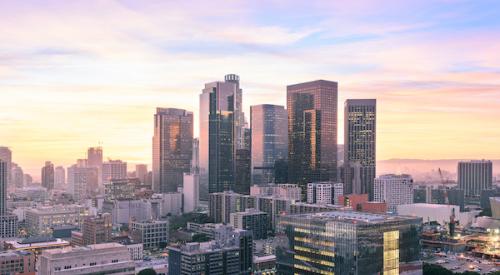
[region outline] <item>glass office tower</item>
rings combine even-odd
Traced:
[[[338,90],[336,82],[321,80],[314,81],[287,86],[288,134],[289,132],[289,182],[299,184],[302,188],[305,195],[307,183],[323,181],[336,180],[337,168],[337,104]]]
[[[287,112],[284,106],[266,104],[251,106],[251,137],[252,149],[252,184],[265,184],[274,182],[274,169],[276,160],[286,160],[288,157],[288,145]]]
[[[278,227],[279,244],[276,250],[278,274],[347,274],[358,275],[381,274],[399,274],[400,268],[421,270],[420,255],[420,243],[419,238],[422,222],[421,218],[394,216],[345,211],[336,211],[322,213],[281,216]]]
[[[205,184],[208,178],[209,193],[226,191],[234,189],[235,171],[235,163],[236,151],[245,147],[244,136],[244,115],[242,111],[242,91],[239,86],[239,77],[233,74],[225,75],[225,82],[218,81],[206,84],[200,97],[200,184]]]

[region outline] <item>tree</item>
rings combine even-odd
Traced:
[[[140,275],[157,275],[157,272],[153,269],[149,268],[147,269],[142,270],[137,274]]]

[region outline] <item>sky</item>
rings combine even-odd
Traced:
[[[205,83],[223,79],[224,74],[235,73],[240,76],[247,116],[250,105],[266,103],[286,105],[286,85],[319,79],[339,82],[339,143],[343,142],[343,102],[348,98],[377,98],[377,158],[462,159],[500,158],[500,1],[474,1],[342,1],[338,0],[310,1],[116,1],[111,0],[59,1],[0,1],[0,146],[9,146],[13,152],[13,160],[38,179],[44,161],[50,160],[57,165],[69,166],[78,158],[85,158],[86,147],[102,144],[105,158],[121,159],[131,163],[151,163],[151,138],[153,134],[153,116],[156,107],[176,107],[198,112],[198,97]]]

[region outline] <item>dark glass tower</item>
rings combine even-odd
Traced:
[[[344,165],[345,193],[349,194],[353,193],[358,194],[369,194],[369,199],[373,201],[373,183],[376,176],[376,99],[349,99],[345,101],[344,110]]]
[[[251,140],[252,144],[252,180],[253,184],[265,184],[274,182],[274,169],[276,160],[286,160],[288,157],[288,143],[287,114],[286,110],[283,106],[266,104],[251,106],[251,120],[252,136]]]
[[[244,138],[244,116],[242,110],[242,91],[239,86],[239,76],[231,74],[225,76],[225,82],[217,82],[207,83],[200,96],[200,176],[201,184],[207,184],[203,182],[208,177],[208,185],[209,193],[234,190],[236,157],[237,150],[244,149],[245,145]]]
[[[183,173],[189,173],[191,169],[191,165],[193,145],[193,113],[182,109],[166,108],[158,108],[155,117],[155,127],[153,141],[153,191],[161,193],[172,192],[176,192],[178,187],[183,187]]]
[[[305,193],[307,183],[311,182],[335,180],[337,172],[337,107],[338,87],[336,82],[321,80],[287,86],[288,131],[289,142],[289,182],[299,184]]]

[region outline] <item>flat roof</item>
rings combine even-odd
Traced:
[[[340,221],[344,222],[353,223],[381,223],[390,221],[394,221],[411,220],[416,218],[414,217],[393,215],[379,214],[370,213],[353,211],[327,211],[329,212],[312,213],[302,214],[296,215],[284,216],[285,218],[290,217],[297,217],[301,219],[314,220]]]

